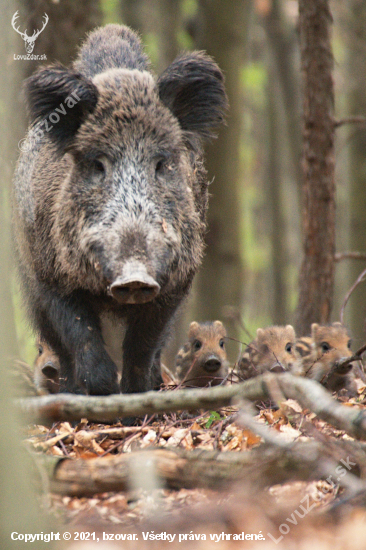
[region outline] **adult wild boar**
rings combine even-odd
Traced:
[[[138,38],[129,28],[116,25],[109,25],[90,34],[71,69],[56,65],[42,68],[26,81],[26,93],[31,125],[15,174],[14,220],[21,279],[29,314],[38,333],[60,358],[60,391],[94,394],[118,393],[117,367],[106,350],[101,329],[103,317],[126,329],[121,338],[123,365],[121,388],[123,392],[144,392],[160,384],[160,353],[174,312],[188,291],[202,256],[208,193],[206,175],[202,162],[202,143],[222,121],[227,104],[222,73],[212,59],[203,52],[187,53],[176,59],[156,81],[148,69],[149,63]]]

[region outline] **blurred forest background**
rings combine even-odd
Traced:
[[[27,124],[20,83],[37,68],[39,62],[14,60],[14,54],[25,54],[24,42],[10,25],[14,11],[19,10],[18,26],[30,34],[41,26],[44,13],[48,14],[50,21],[35,43],[34,54],[46,54],[48,64],[56,60],[68,65],[75,56],[76,49],[87,32],[98,25],[112,22],[128,24],[140,33],[157,74],[164,70],[181,50],[204,49],[215,58],[225,74],[230,104],[226,127],[220,130],[219,137],[207,146],[207,164],[211,186],[206,256],[184,311],[176,321],[176,334],[165,357],[169,366],[178,347],[184,342],[189,322],[220,319],[226,324],[230,336],[247,343],[257,328],[273,324],[295,324],[302,311],[296,311],[299,294],[299,275],[303,254],[302,215],[302,93],[297,0],[54,0],[24,0],[3,4],[2,21],[5,48],[2,54],[0,120],[1,128],[2,237],[0,241],[1,265],[1,339],[6,357],[20,357],[32,363],[35,353],[34,338],[26,324],[14,268],[9,260],[12,248],[10,234],[10,196],[11,178],[19,151],[17,145],[24,136]],[[366,254],[366,123],[341,124],[336,130],[336,216],[336,252],[355,251]],[[366,0],[335,1],[330,3],[334,23],[332,27],[332,43],[334,59],[335,119],[366,116]],[[366,260],[344,259],[335,262],[335,280],[332,312],[329,321],[339,320],[340,310],[346,294],[366,265]],[[355,350],[365,341],[366,282],[355,290],[345,310],[345,322],[353,333]],[[236,358],[239,346],[232,344],[231,357]],[[5,127],[12,135],[5,135]]]

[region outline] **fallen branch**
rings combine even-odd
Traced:
[[[283,399],[295,399],[304,408],[310,409],[320,418],[358,439],[366,439],[366,412],[354,407],[346,407],[335,401],[323,387],[313,380],[297,377],[287,373],[281,374],[265,374],[235,385],[200,389],[187,389],[172,391],[125,395],[113,395],[105,397],[62,394],[18,399],[16,402],[27,422],[33,422],[65,420],[70,421],[86,418],[98,422],[106,422],[125,417],[183,410],[194,410],[198,409],[213,410],[226,406],[235,405],[236,400],[261,401],[271,399],[278,402]]]
[[[287,450],[291,455],[294,462],[298,461],[303,467],[306,465],[313,467],[314,456],[309,451],[308,444],[301,446],[297,446],[292,442],[286,441],[278,434],[265,425],[258,423],[246,409],[250,410],[244,402],[243,406],[236,420],[236,424],[248,428],[262,438],[264,442],[275,448],[281,449],[283,451]],[[322,435],[321,441],[322,445],[326,445],[327,450],[318,456],[317,463],[317,471],[319,476],[331,481],[337,471],[338,463],[340,461],[344,464],[340,455],[339,443],[328,437],[327,445]],[[339,477],[338,480],[339,484],[347,489],[349,495],[356,495],[365,492],[366,488],[366,483],[362,481],[348,470],[348,474],[341,482]],[[353,464],[355,466],[364,464],[364,459],[362,455],[366,450],[366,446],[352,443],[347,446],[348,452],[348,460],[350,452],[356,460]],[[366,474],[363,468],[358,468],[358,472],[361,476]],[[320,435],[316,430],[314,433],[315,438]],[[343,451],[344,446],[342,441],[341,446]]]
[[[233,483],[250,483],[259,488],[263,488],[279,483],[297,480],[305,481],[319,479],[324,475],[323,468],[324,460],[329,459],[335,464],[348,459],[348,463],[352,463],[351,469],[362,476],[366,473],[362,466],[366,459],[365,446],[357,442],[335,441],[330,449],[328,442],[311,441],[292,443],[290,449],[264,445],[247,452],[222,452],[197,450],[189,451],[178,449],[156,449],[86,460],[76,460],[62,459],[46,455],[36,455],[36,460],[42,463],[49,477],[51,492],[76,496],[87,496],[110,491],[125,491],[136,487],[136,462],[140,470],[139,481],[143,477],[141,471],[153,469],[160,485],[173,489],[202,487],[216,490],[226,488]],[[348,471],[349,476],[356,480],[356,485],[364,487],[364,483]],[[336,472],[333,472],[336,484]],[[340,484],[346,484],[343,478]]]

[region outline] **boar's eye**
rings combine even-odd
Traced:
[[[165,159],[161,158],[156,162],[155,170],[156,174],[157,174],[161,173],[164,167],[164,163]]]
[[[168,161],[170,157],[169,153],[162,152],[162,153],[157,155],[154,160],[155,164],[155,172],[156,176],[162,175],[164,172],[168,167]]]
[[[93,171],[97,174],[100,175],[104,175],[105,173],[105,167],[102,161],[98,159],[93,159],[92,163],[91,163]]]
[[[285,349],[286,352],[291,353],[292,351],[292,345],[290,342],[286,344]]]
[[[321,345],[321,350],[325,353],[329,351],[331,346],[326,342],[322,342]]]
[[[193,348],[196,352],[197,351],[202,348],[202,342],[199,340],[195,340],[193,343]]]
[[[221,340],[220,338],[219,345],[222,349],[224,349],[225,345],[225,342],[223,338]]]

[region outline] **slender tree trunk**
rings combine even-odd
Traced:
[[[151,41],[152,36],[155,43],[151,44],[150,54],[154,64],[154,68],[159,74],[174,60],[178,53],[177,35],[181,22],[181,9],[180,2],[176,0],[156,0],[152,3],[147,0],[121,0],[121,11],[123,22],[141,34],[144,41]]]
[[[268,193],[267,200],[271,221],[271,230],[269,234],[272,244],[272,269],[268,286],[273,288],[272,321],[276,324],[285,324],[290,322],[292,312],[290,312],[290,295],[297,290],[298,281],[292,280],[288,266],[300,267],[299,249],[301,245],[299,216],[301,211],[300,196],[303,181],[301,163],[301,115],[298,46],[295,25],[286,12],[284,3],[280,0],[272,0],[261,13],[268,43],[267,66],[269,81],[267,94],[268,108],[268,184]]]
[[[293,172],[293,178],[300,190],[303,179],[303,174],[301,168],[301,126],[299,82],[296,59],[297,60],[296,36],[295,27],[290,24],[286,19],[282,0],[272,0],[271,7],[268,13],[264,18],[265,29],[268,37],[272,56],[275,62],[278,80],[280,85],[285,107],[285,119],[289,141],[289,149],[291,157]]]
[[[303,132],[304,148],[303,165],[304,173],[303,222],[304,256],[300,274],[300,293],[297,311],[296,328],[298,334],[308,333],[312,322],[325,323],[329,321],[332,306],[334,279],[335,228],[334,133],[334,96],[332,74],[333,60],[330,37],[330,27],[332,19],[328,0],[299,0],[299,15],[301,62],[303,78],[304,112],[304,123]]]
[[[252,0],[232,0],[228,2],[224,0],[201,0],[199,4],[200,10],[200,34],[197,41],[197,47],[204,49],[215,58],[226,77],[226,86],[230,105],[227,127],[220,129],[219,138],[207,147],[207,165],[209,179],[214,179],[210,189],[211,194],[208,217],[207,250],[203,265],[196,279],[195,287],[197,298],[194,310],[194,318],[198,320],[211,320],[222,318],[225,305],[240,307],[243,291],[243,267],[241,258],[240,219],[240,189],[241,185],[239,168],[240,162],[239,150],[242,112],[240,77],[240,72],[243,61]],[[231,329],[229,335],[234,335]]]
[[[274,324],[285,325],[288,321],[286,270],[288,260],[286,226],[283,213],[282,194],[281,160],[283,152],[283,145],[279,139],[281,133],[279,120],[279,116],[278,85],[277,87],[273,68],[269,67],[269,77],[267,94],[268,108],[268,146],[267,179],[266,185],[268,210],[270,214],[271,225],[269,238],[271,242],[272,260],[271,279],[273,291],[272,315],[271,316]]]
[[[350,249],[366,253],[366,127],[362,125],[352,125],[350,132],[350,173],[351,187],[350,191],[351,203]],[[352,16],[351,25],[352,30],[349,34],[349,52],[348,75],[351,86],[349,96],[349,115],[366,115],[366,92],[365,88],[366,68],[366,0],[352,0],[350,12]],[[365,341],[366,325],[366,283],[362,283],[353,293],[349,305],[350,323],[353,337]],[[354,261],[351,265],[351,285],[366,267],[366,263],[361,261]]]

